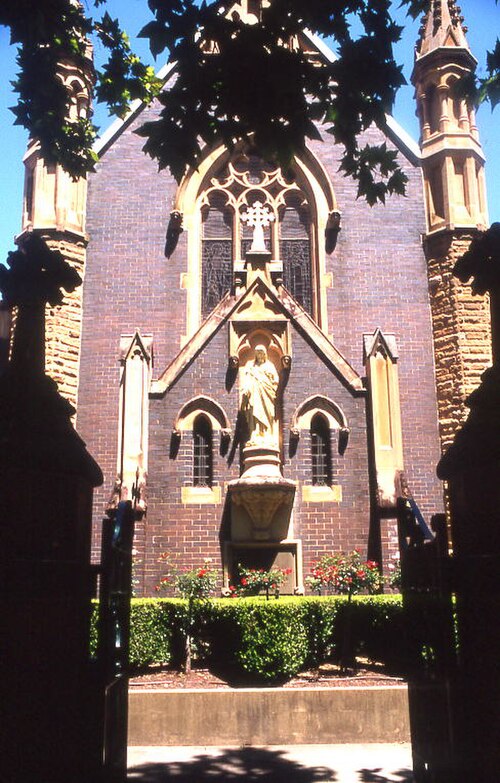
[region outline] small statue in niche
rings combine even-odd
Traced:
[[[248,425],[249,437],[247,445],[264,446],[274,449],[278,448],[276,405],[277,391],[279,383],[279,376],[273,363],[268,359],[266,347],[258,344],[255,348],[255,357],[253,361],[247,364],[243,377],[241,401],[241,410],[245,417]]]

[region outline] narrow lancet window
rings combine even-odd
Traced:
[[[212,427],[207,417],[200,414],[195,420],[193,428],[193,486],[209,487],[212,486],[213,474],[212,435]]]
[[[330,429],[327,420],[321,414],[317,413],[313,418],[311,422],[311,449],[312,471],[312,484],[320,486],[330,486],[332,482],[331,450],[330,439]]]

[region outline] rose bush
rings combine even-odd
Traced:
[[[287,577],[292,573],[292,569],[287,569],[275,568],[268,570],[262,569],[248,569],[238,564],[239,582],[236,586],[231,585],[229,589],[232,596],[248,596],[257,595],[264,591],[268,600],[270,592],[274,593],[276,598],[278,598],[281,585],[285,582]]]
[[[306,583],[314,593],[321,594],[325,592],[341,594],[350,596],[355,595],[364,590],[371,594],[379,592],[383,584],[383,580],[377,563],[372,560],[363,560],[358,550],[354,550],[346,554],[340,552],[325,555],[314,563],[310,575],[306,577]]]

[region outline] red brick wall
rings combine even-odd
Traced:
[[[136,330],[154,334],[155,374],[157,378],[178,351],[185,328],[186,292],[180,288],[181,274],[187,270],[185,233],[170,260],[164,257],[165,232],[177,185],[141,152],[142,140],[133,134],[134,123],[110,146],[90,179],[87,227],[90,237],[84,288],[84,311],[77,427],[104,472],[105,484],[95,495],[95,515],[97,528],[115,477],[118,420],[119,335]],[[329,140],[311,145],[331,177],[342,215],[342,227],[336,249],[328,260],[327,271],[333,274],[333,286],[328,291],[329,331],[345,356],[362,375],[362,334],[379,328],[396,334],[398,342],[405,467],[411,489],[425,516],[442,509],[441,488],[434,474],[439,453],[430,314],[425,261],[419,237],[425,229],[421,171],[402,161],[410,179],[407,198],[390,198],[386,206],[369,207],[363,200],[356,201],[356,185],[337,174],[339,153]],[[183,435],[176,460],[169,458],[172,422],[182,404],[200,392],[221,402],[234,425],[237,408],[236,386],[228,393],[225,386],[228,344],[224,328],[163,399],[150,400],[149,513],[136,529],[143,588],[150,590],[160,571],[156,556],[165,549],[175,550],[186,564],[197,563],[206,555],[218,560],[222,506],[181,506],[180,485],[191,481],[191,436]],[[352,431],[345,456],[335,458],[334,472],[343,494],[341,504],[303,504],[298,491],[294,520],[294,534],[303,538],[305,562],[328,550],[358,546],[366,552],[370,516],[365,399],[352,397],[345,387],[327,370],[312,348],[295,333],[293,337],[293,364],[284,400],[284,424],[287,429],[296,405],[314,392],[330,396],[344,411]],[[310,479],[310,451],[307,433],[303,434],[293,459],[288,454],[288,430],[285,434],[285,476],[302,481]],[[215,481],[226,482],[238,475],[238,452],[231,467],[219,454],[214,462]]]
[[[332,179],[342,217],[342,225],[336,249],[331,255],[328,270],[333,276],[333,286],[328,292],[328,310],[334,343],[363,376],[361,334],[373,332],[376,327],[396,335],[399,353],[399,372],[403,437],[404,463],[410,489],[427,520],[438,509],[442,509],[442,488],[435,476],[435,467],[440,457],[434,372],[434,358],[426,263],[421,242],[425,227],[421,169],[409,165],[400,155],[400,161],[409,179],[406,197],[390,197],[385,205],[370,207],[362,200],[355,200],[356,184],[337,174],[339,153],[335,146],[315,142],[312,147],[327,169]],[[366,135],[372,142],[380,142],[380,134],[375,130]]]

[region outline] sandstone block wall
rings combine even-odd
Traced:
[[[56,307],[46,306],[46,331],[45,358],[46,372],[58,385],[59,392],[76,408],[77,404],[81,338],[83,286],[79,286],[72,293],[65,293],[63,305]],[[50,247],[61,252],[67,262],[71,264],[83,280],[85,269],[86,244],[83,240],[64,238],[59,238],[49,235],[46,239]]]
[[[491,340],[489,302],[487,297],[472,295],[470,285],[464,285],[451,273],[456,261],[468,248],[473,235],[469,232],[456,232],[429,238],[426,243],[429,273],[429,288],[435,349],[436,377],[441,445],[443,451],[450,445],[457,430],[467,417],[468,409],[465,403],[468,396],[480,383],[481,374],[491,363]]]

